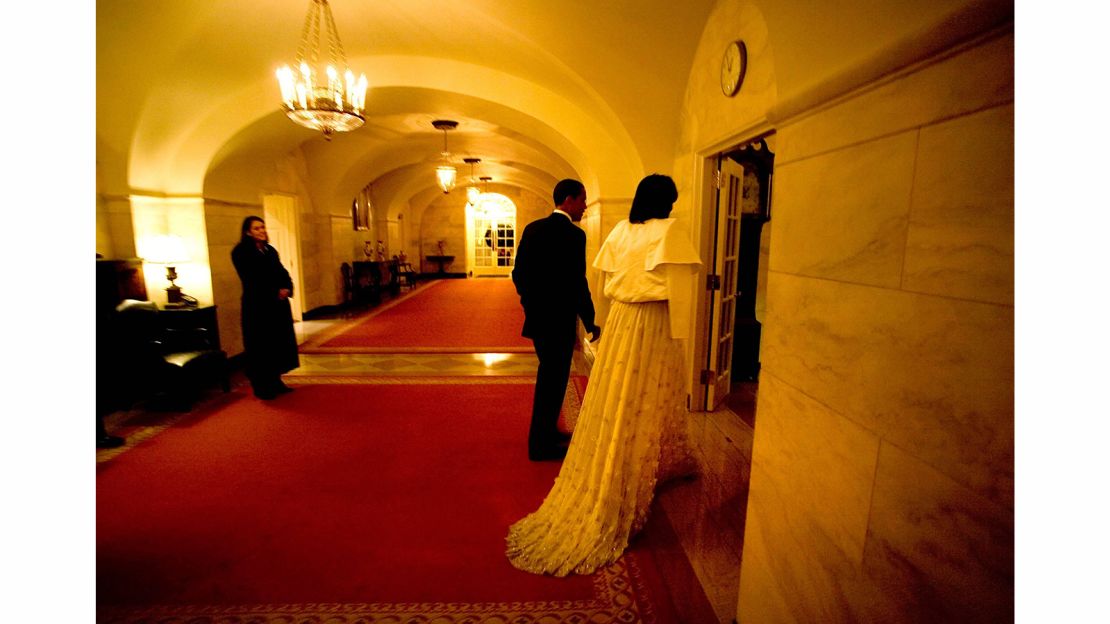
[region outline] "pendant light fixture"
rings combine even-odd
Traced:
[[[333,133],[351,131],[363,125],[367,80],[364,74],[356,80],[347,62],[329,4],[327,0],[312,0],[305,21],[304,28],[296,59],[296,73],[286,64],[276,71],[282,98],[282,108],[290,119],[299,125],[323,132],[325,139],[330,140]]]
[[[448,150],[447,141],[447,132],[456,128],[459,122],[448,120],[436,120],[432,122],[433,127],[444,132],[444,146],[441,156],[441,163],[436,168],[437,183],[446,195],[455,187],[457,175],[455,167],[451,165],[450,158],[451,154]]]
[[[470,157],[468,158],[464,158],[464,162],[470,164],[471,168],[471,173],[467,193],[468,203],[476,206],[481,192],[478,186],[478,181],[475,175],[474,168],[475,164],[479,163],[481,159]]]

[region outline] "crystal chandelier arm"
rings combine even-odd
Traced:
[[[305,64],[306,60],[316,64],[316,58],[306,58],[306,52],[311,52],[311,48],[309,44],[314,38],[318,38],[318,21],[317,17],[319,8],[317,0],[313,0],[306,14],[296,58],[298,66]]]
[[[322,3],[326,10],[325,17],[327,21],[326,25],[329,35],[329,52],[334,62],[338,65],[342,63],[342,70],[347,70],[347,61],[337,29],[334,22],[334,18],[329,6],[325,0]]]
[[[364,73],[356,80],[349,68],[328,0],[310,0],[309,9],[305,17],[300,44],[297,50],[297,69],[291,70],[286,66],[278,69],[277,76],[282,95],[283,107],[288,117],[300,125],[323,132],[325,139],[330,139],[332,133],[354,130],[365,122],[362,113],[368,84]],[[327,49],[323,42],[327,37]]]

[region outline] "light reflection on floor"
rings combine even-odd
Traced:
[[[507,353],[418,353],[370,354],[342,353],[338,354],[300,354],[300,367],[286,374],[286,377],[325,375],[360,375],[419,376],[423,375],[480,376],[535,376],[538,360],[534,354]]]
[[[418,352],[400,353],[300,353],[300,367],[283,376],[292,382],[306,382],[312,377],[326,378],[381,376],[386,377],[496,377],[505,376],[534,378],[539,363],[534,353],[501,353],[495,352],[473,353],[451,352],[438,353],[422,351]],[[302,345],[322,332],[332,330],[338,324],[349,322],[353,318],[337,318],[295,322],[298,344]],[[593,354],[590,344],[581,351],[575,350],[572,366],[572,374],[588,374]]]

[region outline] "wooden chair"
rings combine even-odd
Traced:
[[[398,259],[397,266],[397,275],[400,286],[409,288],[411,289],[416,287],[417,274],[410,262],[400,262]]]
[[[350,264],[343,262],[340,267],[342,278],[342,290],[343,304],[350,304],[354,298],[354,281],[352,268]]]

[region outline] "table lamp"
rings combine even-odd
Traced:
[[[167,268],[166,276],[171,285],[165,289],[167,293],[167,307],[186,307],[195,304],[195,299],[183,294],[175,282],[178,276],[175,267],[179,263],[186,262],[190,260],[183,241],[178,235],[157,235],[148,240],[144,257],[145,261],[156,264],[164,264]]]

